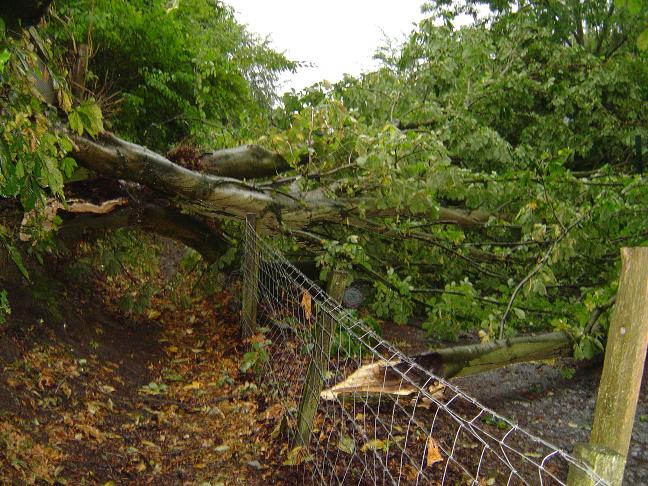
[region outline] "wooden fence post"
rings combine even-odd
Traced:
[[[622,482],[626,459],[630,443],[648,344],[648,248],[623,248],[621,252],[622,264],[618,293],[608,335],[603,371],[599,387],[590,444],[579,444],[575,450],[576,456],[588,464],[604,479],[614,486],[620,486]],[[596,483],[575,467],[571,467],[568,479],[568,486],[588,486]]]
[[[258,291],[259,269],[259,252],[257,236],[258,224],[256,214],[251,213],[246,215],[244,230],[244,257],[243,280],[242,310],[241,317],[241,338],[247,338],[256,332],[257,326],[257,307]]]
[[[307,447],[310,441],[310,437],[324,381],[324,376],[328,371],[328,366],[330,358],[331,339],[335,332],[335,318],[325,315],[316,317],[314,345],[312,359],[309,365],[298,411],[297,424],[298,437],[300,445]],[[331,277],[328,287],[328,294],[336,301],[340,303],[351,278],[351,274],[347,271],[336,268]]]

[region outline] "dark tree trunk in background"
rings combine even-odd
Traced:
[[[5,22],[10,31],[15,31],[22,27],[30,26],[36,24],[46,13],[49,6],[53,0],[0,0],[0,16]]]

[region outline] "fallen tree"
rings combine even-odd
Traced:
[[[569,86],[580,86],[579,73],[598,73],[591,93],[624,91],[635,101],[643,96],[640,83],[608,89],[609,79],[626,79],[606,71],[615,67],[590,57],[576,65],[569,48],[543,30],[527,40],[525,28],[499,31],[484,25],[474,27],[487,43],[449,29],[424,26],[402,51],[402,59],[385,61],[388,69],[326,89],[308,91],[294,108],[277,111],[263,129],[266,133],[221,138],[241,146],[186,150],[196,154],[188,161],[147,148],[148,128],[137,127],[119,136],[104,130],[101,104],[91,98],[83,76],[92,46],[71,53],[74,79],[69,79],[41,29],[34,28],[0,45],[0,121],[0,192],[12,209],[1,212],[4,241],[19,236],[31,215],[49,211],[61,217],[58,239],[67,245],[114,228],[135,228],[173,238],[197,250],[209,262],[216,262],[238,237],[220,230],[223,224],[255,213],[261,231],[287,246],[301,244],[310,259],[325,271],[339,262],[372,278],[376,292],[370,311],[380,318],[406,322],[416,313],[424,315],[423,327],[433,333],[480,328],[494,336],[555,328],[562,331],[437,352],[444,357],[443,375],[452,376],[528,359],[545,359],[602,337],[601,327],[593,326],[614,294],[616,246],[639,241],[645,236],[640,221],[645,197],[622,161],[611,171],[606,159],[630,160],[623,128],[638,123],[624,98],[615,97],[614,124],[608,108],[592,126],[611,124],[606,130],[593,129],[577,114],[602,105],[598,99],[565,99],[549,88],[555,78]],[[153,86],[166,96],[146,94],[161,115],[147,122],[149,128],[181,122],[189,125],[190,110],[168,117],[168,106],[181,99],[183,108],[201,106],[195,131],[210,123],[226,127],[227,117],[206,116],[207,104],[194,90],[167,81],[201,73],[200,83],[212,73],[190,64],[183,73],[157,73],[158,66],[138,68],[137,76],[155,71],[157,77],[140,80],[139,88]],[[430,79],[429,53],[421,46],[443,39],[451,48],[442,58],[456,84]],[[69,181],[77,165],[89,170],[85,184],[107,189],[91,201],[73,197]],[[50,2],[24,1],[24,15],[1,8],[18,25],[34,24]],[[490,50],[475,69],[460,67],[454,60],[488,45]],[[175,139],[152,146],[181,149],[189,134],[176,126]],[[547,48],[509,52],[510,48],[537,39]],[[256,86],[231,83],[221,92],[251,93]],[[526,105],[528,99],[549,99],[552,112]],[[533,65],[526,84],[508,77],[513,70],[525,73]],[[124,127],[131,122],[113,114],[109,122]],[[254,75],[237,72],[237,83]],[[498,91],[506,92],[513,101],[497,98]],[[178,19],[160,11],[161,18],[170,22]],[[493,79],[476,76],[482,67]],[[558,107],[579,105],[567,114]],[[552,60],[544,59],[538,52],[552,52]],[[101,46],[121,54],[119,46]],[[578,155],[564,148],[578,146]],[[130,110],[131,117],[147,110]],[[186,58],[184,45],[178,63]]]

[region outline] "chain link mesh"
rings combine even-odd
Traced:
[[[608,484],[589,468],[565,452],[517,426],[405,355],[346,310],[286,260],[283,255],[260,237],[249,222],[245,229],[245,247],[244,280],[258,276],[257,323],[264,330],[268,358],[264,366],[264,379],[283,409],[284,449],[290,463],[294,464],[304,484],[413,485],[566,485],[569,467],[581,469],[591,478],[593,486]],[[362,367],[357,386],[351,385],[345,390],[330,389],[347,380]],[[310,413],[305,403],[312,403],[312,425],[303,419]]]

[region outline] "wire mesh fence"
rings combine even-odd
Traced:
[[[264,379],[281,403],[287,463],[297,467],[303,484],[474,485],[566,485],[569,467],[584,470],[594,486],[607,484],[586,466],[565,452],[526,431],[482,405],[452,384],[433,374],[435,362],[424,362],[408,357],[382,338],[288,262],[279,252],[257,234],[253,225],[246,225],[244,275],[245,281],[256,280],[253,297],[256,303],[256,319],[264,335],[264,348],[268,356],[264,366]],[[249,324],[253,316],[243,308],[243,320]]]

